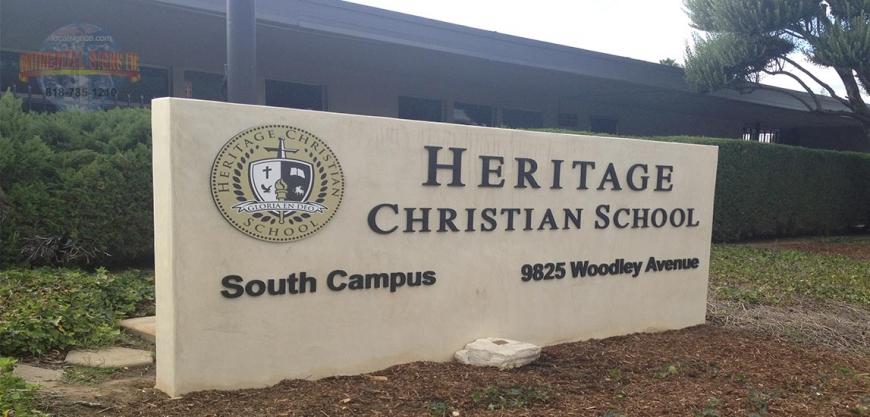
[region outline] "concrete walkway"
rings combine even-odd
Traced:
[[[148,317],[143,317],[127,319],[120,322],[121,327],[141,338],[154,344],[156,340],[156,316],[146,316]]]

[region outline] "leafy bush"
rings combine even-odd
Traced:
[[[69,269],[38,268],[34,269],[13,269],[0,271],[0,353],[7,355],[38,355],[54,349],[85,348],[102,346],[115,342],[120,335],[117,321],[130,315],[143,312],[137,310],[146,300],[153,300],[153,277],[137,271],[109,274],[103,268],[91,273]]]
[[[153,251],[151,173],[150,114],[142,110],[115,110],[104,112],[66,112],[47,114],[21,112],[21,102],[6,93],[0,100],[0,244],[0,264],[19,262],[44,265],[93,263],[126,265],[150,260]]]
[[[16,362],[13,358],[0,357],[0,416],[14,416],[19,417],[42,416],[47,415],[34,409],[35,393],[38,387],[28,384],[23,380],[12,373]]]
[[[126,266],[150,263],[153,257],[153,239],[150,113],[146,110],[129,109],[98,112],[24,113],[20,101],[6,93],[0,100],[0,264],[65,265],[109,265]],[[719,145],[719,157],[713,236],[715,241],[735,241],[760,238],[839,233],[853,225],[870,223],[870,156],[856,153],[827,151],[733,140],[681,137],[652,139],[658,140]]]

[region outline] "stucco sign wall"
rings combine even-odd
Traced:
[[[157,387],[174,396],[197,390],[268,386],[288,378],[316,378],[373,371],[396,364],[419,360],[448,361],[456,350],[478,337],[496,336],[543,344],[686,327],[704,322],[717,155],[716,147],[508,130],[168,98],[153,101],[155,227],[157,290]]]

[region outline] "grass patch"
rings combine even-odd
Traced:
[[[522,409],[549,401],[549,396],[546,391],[535,387],[501,387],[491,386],[483,390],[476,391],[472,393],[472,401],[488,410],[499,410]]]
[[[428,412],[431,417],[448,417],[449,408],[448,404],[444,401],[440,400],[434,400],[429,403],[427,407]]]
[[[777,393],[773,392],[768,392],[752,389],[747,400],[752,413],[749,414],[749,417],[763,417],[768,415],[770,402],[777,397]]]
[[[38,387],[27,383],[12,373],[16,361],[11,358],[0,357],[0,416],[14,416],[18,417],[47,416],[47,414],[40,412],[34,408],[35,398]]]
[[[815,237],[811,239],[818,241],[822,243],[831,244],[861,244],[870,245],[870,235],[846,235],[842,236],[825,236]]]
[[[608,370],[608,374],[607,379],[614,382],[619,382],[623,379],[623,375],[621,369],[617,368],[612,368]]]
[[[120,370],[117,368],[104,368],[80,366],[72,366],[65,369],[63,375],[62,379],[64,383],[71,384],[95,385],[106,381]]]
[[[664,379],[678,375],[681,372],[677,364],[669,364],[663,367],[654,373],[655,377],[659,379]]]
[[[721,300],[737,301],[750,304],[787,305],[806,299],[846,302],[870,308],[870,262],[846,257],[787,250],[764,249],[738,245],[714,245],[711,254],[710,288],[714,297]],[[855,239],[857,243],[863,240]]]
[[[64,350],[74,348],[92,348],[108,345],[118,340],[121,334],[118,325],[120,319],[136,314],[154,298],[153,276],[137,271],[110,273],[103,269],[91,272],[69,269],[40,268],[36,269],[13,269],[0,271],[0,350],[6,354],[22,356],[43,354],[52,350]]]
[[[870,395],[867,395],[861,398],[860,403],[853,407],[850,407],[849,410],[850,414],[856,416],[870,416]]]
[[[695,417],[722,417],[719,409],[721,402],[719,399],[714,397],[708,400],[701,411],[694,414]]]

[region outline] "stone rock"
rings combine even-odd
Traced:
[[[152,343],[155,343],[156,337],[156,327],[155,329],[156,320],[156,316],[146,316],[148,317],[143,317],[127,319],[120,322],[120,326],[128,331],[141,338]]]
[[[39,385],[48,388],[55,386],[61,381],[63,374],[62,370],[56,370],[37,367],[24,364],[16,364],[13,373],[14,375],[21,378],[27,383]]]
[[[106,349],[94,350],[82,350],[70,351],[66,357],[65,362],[69,364],[93,367],[108,368],[136,367],[149,365],[153,363],[152,353],[148,351],[118,347],[111,347]]]
[[[524,366],[538,359],[542,348],[533,344],[500,338],[480,338],[466,345],[463,350],[457,351],[454,356],[460,363],[477,366],[486,366],[497,367],[503,370]]]

